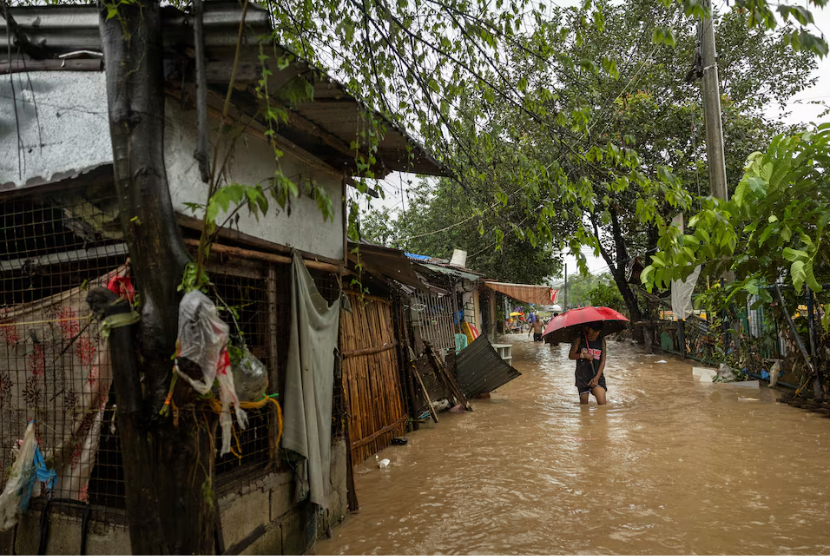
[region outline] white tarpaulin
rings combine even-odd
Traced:
[[[693,314],[692,294],[700,273],[701,268],[699,265],[685,281],[679,280],[672,281],[671,288],[672,311],[676,319],[680,320],[685,319]]]

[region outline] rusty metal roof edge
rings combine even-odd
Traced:
[[[45,41],[44,45],[59,52],[101,49],[98,27],[98,9],[93,5],[64,5],[60,6],[18,6],[9,8],[11,13],[33,42]],[[417,139],[412,136],[399,124],[389,117],[372,108],[363,100],[348,90],[344,84],[331,77],[326,70],[313,65],[285,46],[277,43],[279,48],[297,58],[296,63],[317,74],[319,78],[339,89],[363,110],[380,118],[409,143],[436,171],[429,174],[418,172],[425,175],[452,176],[450,168],[440,161]],[[233,47],[237,42],[240,8],[237,2],[217,0],[205,3],[206,48]],[[260,37],[269,36],[272,30],[267,9],[255,6],[249,6],[245,21],[250,30]],[[165,6],[163,14],[167,22],[179,27],[190,28],[189,14],[171,6]],[[0,18],[0,35],[6,35],[5,19]],[[9,50],[4,41],[0,41],[0,55]],[[169,29],[165,31],[165,36],[176,36]],[[228,33],[219,33],[225,29]]]

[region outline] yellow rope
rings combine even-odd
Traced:
[[[266,405],[269,401],[273,403],[276,409],[277,417],[277,437],[275,443],[278,446],[283,433],[283,417],[280,404],[275,398],[276,394],[272,394],[261,399],[255,402],[240,402],[239,406],[243,409],[260,409]],[[215,414],[222,414],[222,406],[220,401],[215,397],[207,400],[210,408]],[[236,437],[235,426],[233,430],[237,445],[240,452],[239,441]]]

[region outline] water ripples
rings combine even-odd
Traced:
[[[362,509],[334,531],[334,539],[318,542],[317,553],[371,554],[566,553],[830,553],[830,538],[821,524],[830,510],[829,421],[775,402],[772,390],[739,394],[722,386],[694,382],[690,363],[644,356],[631,344],[610,342],[607,372],[609,406],[580,406],[573,381],[574,362],[567,360],[567,346],[551,347],[508,336],[514,343],[514,365],[524,375],[493,394],[490,400],[475,400],[473,414],[442,414],[439,425],[428,424],[409,436],[409,445],[389,448],[381,455],[393,461],[388,469],[378,470],[371,460],[356,467],[356,485]],[[738,397],[757,397],[757,403],[740,403]]]

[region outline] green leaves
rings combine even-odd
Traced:
[[[791,17],[802,25],[808,25],[814,23],[814,18],[812,12],[802,6],[779,4],[777,9],[785,22]]]
[[[617,80],[621,77],[615,60],[605,55],[602,62],[603,70],[615,80]]]
[[[773,284],[786,276],[799,294],[807,287],[814,292],[822,291],[821,283],[830,277],[830,261],[822,251],[822,243],[828,240],[826,226],[830,218],[830,126],[821,126],[812,131],[774,137],[765,153],[751,154],[743,177],[731,202],[702,200],[702,210],[688,220],[700,245],[695,246],[686,235],[679,239],[666,231],[661,234],[660,244],[661,251],[654,256],[651,267],[643,272],[644,281],[652,287],[663,285],[666,280],[678,278],[690,265],[705,264],[714,272],[734,271],[738,280],[732,289],[732,296],[739,290],[752,295],[764,295],[758,284]]]
[[[207,209],[207,222],[216,224],[219,215],[230,211],[232,206],[236,207],[245,205],[249,208],[249,213],[253,215],[258,219],[262,215],[266,214],[268,210],[268,202],[261,187],[257,185],[251,186],[234,183],[217,189],[210,199]]]
[[[803,284],[806,279],[805,261],[801,260],[797,260],[791,265],[790,274],[794,286],[797,292],[800,294],[802,290]]]
[[[206,272],[198,270],[195,262],[188,262],[184,270],[181,282],[177,288],[177,291],[190,292],[198,289],[204,293],[207,293],[207,288],[210,283],[209,277]]]
[[[787,260],[791,262],[795,262],[801,260],[805,260],[809,258],[809,255],[805,252],[787,247],[783,249],[783,257]]]
[[[652,37],[652,43],[656,45],[664,44],[673,48],[676,46],[676,37],[674,32],[672,29],[664,27],[658,27],[653,30]]]

